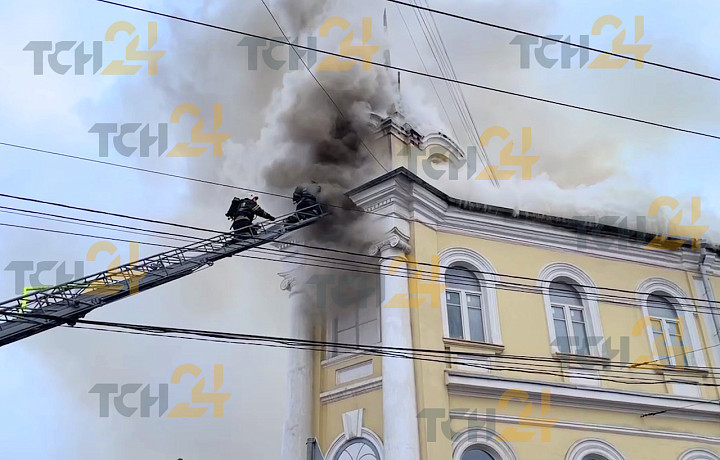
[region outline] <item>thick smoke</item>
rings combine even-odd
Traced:
[[[377,175],[381,170],[373,157],[369,116],[371,112],[385,113],[393,101],[392,88],[384,71],[359,71],[353,72],[331,72],[322,82],[324,88],[332,96],[334,103],[308,75],[289,74],[285,80],[283,89],[277,94],[274,103],[276,111],[268,121],[271,131],[268,141],[275,146],[274,160],[264,171],[263,176],[269,186],[285,191],[292,190],[296,185],[316,181],[322,188],[320,199],[333,214],[307,230],[306,237],[317,242],[339,245],[357,249],[367,242],[367,233],[360,231],[362,213],[346,210],[351,205],[344,196],[345,192]]]

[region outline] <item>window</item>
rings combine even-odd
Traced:
[[[586,439],[575,442],[569,449],[565,457],[566,460],[626,460],[626,457],[622,455],[619,451],[606,441],[599,439]]]
[[[560,352],[582,355],[590,355],[586,322],[586,315],[582,299],[578,291],[573,285],[572,281],[566,278],[558,278],[550,283],[549,293],[557,348]]]
[[[441,266],[449,267],[444,272],[445,293],[441,297],[442,303],[443,329],[445,338],[470,340],[502,347],[502,337],[498,309],[497,294],[495,286],[497,282],[497,272],[491,263],[479,253],[466,248],[453,247],[442,250],[439,254]]]
[[[518,457],[513,448],[511,443],[500,434],[488,428],[475,427],[457,433],[453,440],[453,451],[452,460],[518,460]]]
[[[494,460],[497,458],[490,454],[485,448],[478,446],[473,446],[466,450],[462,455],[461,460]]]
[[[660,292],[656,292],[648,296],[647,303],[647,307],[648,317],[652,331],[653,336],[652,341],[653,345],[653,349],[660,361],[666,364],[674,366],[683,367],[688,365],[688,361],[683,342],[683,321],[678,317],[677,312],[674,306],[667,297]]]
[[[454,265],[447,269],[445,274],[446,292],[446,303],[449,337],[453,338],[470,340],[478,342],[486,342],[486,336],[483,315],[482,295],[480,284],[474,273],[467,268],[459,265]]]
[[[720,456],[708,450],[704,449],[691,449],[684,452],[679,458],[679,460],[720,460]]]
[[[328,311],[328,333],[329,341],[357,345],[375,345],[381,342],[379,275],[371,274],[353,275],[340,275],[333,283],[327,283],[322,287],[326,289],[323,302],[319,302],[318,305],[327,305]],[[343,348],[332,348],[328,350],[330,358],[346,352]]]
[[[339,450],[333,460],[380,460],[380,456],[375,446],[369,441],[363,438],[355,438],[346,442]]]
[[[643,324],[652,353],[652,357],[645,356],[650,360],[657,359],[661,366],[667,365],[682,368],[686,366],[703,367],[707,366],[703,353],[693,353],[693,351],[702,349],[704,346],[694,314],[697,310],[697,305],[686,300],[690,296],[678,286],[670,281],[662,278],[649,278],[638,284],[638,299],[642,304],[642,320],[636,324]]]
[[[543,288],[543,300],[546,311],[547,325],[550,337],[551,348],[554,353],[562,353],[580,356],[589,356],[603,358],[607,358],[607,351],[603,348],[604,338],[597,299],[598,293],[593,281],[584,271],[574,265],[562,262],[556,262],[545,266],[540,272],[538,278],[538,287]]]

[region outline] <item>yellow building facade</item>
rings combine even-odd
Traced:
[[[295,300],[293,323],[294,336],[316,340],[386,347],[381,356],[327,347],[325,351],[294,351],[288,373],[288,416],[283,433],[283,458],[307,459],[306,438],[317,438],[317,449],[326,460],[646,460],[720,460],[720,368],[719,311],[713,292],[720,292],[720,257],[713,248],[647,249],[653,235],[458,200],[437,189],[413,160],[430,158],[437,170],[465,160],[463,152],[442,134],[423,136],[394,119],[379,120],[375,150],[384,149],[389,172],[347,193],[366,212],[380,238],[368,251],[379,259],[377,294],[360,296],[363,304],[326,311],[319,322],[301,306],[319,300],[287,271],[284,286]],[[414,359],[388,355],[388,349],[413,349]]]

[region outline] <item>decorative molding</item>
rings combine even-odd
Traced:
[[[370,255],[376,256],[377,255],[381,255],[383,251],[392,248],[400,250],[405,254],[409,254],[411,251],[410,238],[396,227],[393,227],[388,233],[383,240],[372,245],[369,251]]]
[[[548,427],[580,431],[585,433],[592,432],[663,439],[682,441],[687,441],[717,445],[720,445],[720,437],[714,437],[689,433],[649,430],[624,426],[607,425],[594,423],[587,423],[557,420],[550,420],[539,418],[530,418],[498,414],[487,414],[479,411],[469,412],[462,410],[451,410],[448,416],[452,419],[469,419],[481,421],[492,421],[496,423],[503,423],[518,426],[521,422],[523,426]]]
[[[552,405],[638,414],[667,410],[668,412],[658,416],[707,421],[717,421],[720,416],[720,405],[712,401],[675,395],[634,392],[557,382],[548,382],[511,379],[483,374],[446,370],[446,385],[450,394],[479,397],[498,398],[508,389],[519,389],[527,392],[531,402],[541,402],[541,390],[551,390]]]
[[[558,262],[549,264],[542,268],[538,276],[538,280],[536,284],[541,290],[545,308],[551,348],[554,354],[560,355],[560,351],[556,344],[556,336],[549,290],[550,283],[556,279],[562,277],[568,278],[576,283],[573,287],[579,291],[586,315],[586,319],[589,353],[595,357],[604,357],[604,351],[599,340],[592,340],[591,337],[598,338],[604,338],[597,299],[598,295],[595,283],[582,269],[569,263]]]
[[[693,448],[684,452],[679,458],[678,460],[720,460],[720,456],[715,453],[705,449],[697,449]]]
[[[653,236],[610,227],[602,232],[586,233],[588,229],[601,226],[588,224],[577,219],[563,218],[464,201],[450,197],[409,171],[405,168],[398,168],[347,193],[358,206],[367,207],[384,200],[393,200],[391,215],[419,222],[439,232],[468,236],[511,244],[539,247],[560,252],[572,252],[602,259],[639,263],[650,266],[691,271],[696,271],[700,258],[700,251],[684,247],[676,251],[664,250],[646,250],[647,241],[640,238]],[[714,257],[712,268],[720,273],[720,259]],[[609,233],[615,229],[618,233]]]
[[[502,347],[502,335],[498,309],[497,292],[495,285],[497,272],[492,264],[487,259],[477,252],[470,249],[458,247],[446,248],[439,253],[440,265],[447,266],[459,263],[471,267],[481,286],[481,296],[484,315],[482,319],[486,335],[485,340],[490,343]],[[442,294],[441,299],[442,306],[443,328],[445,337],[449,337],[446,298]]]
[[[361,408],[356,410],[347,412],[342,414],[342,419],[345,436],[347,440],[362,436],[363,420],[364,409]]]
[[[361,379],[372,375],[374,371],[374,363],[372,359],[365,361],[340,368],[335,371],[336,379],[336,384],[339,385],[345,384],[349,382]]]
[[[702,341],[695,318],[696,306],[685,299],[691,297],[686,292],[673,282],[659,277],[651,277],[640,282],[636,290],[636,297],[641,305],[643,317],[650,317],[647,307],[647,299],[649,295],[658,292],[667,296],[669,301],[676,306],[676,314],[682,318],[686,328],[685,335],[689,340],[690,351],[686,355],[691,368],[703,368],[707,366],[704,355],[700,350],[704,349]],[[653,338],[652,325],[648,321],[643,329],[650,348],[653,360],[659,360]]]
[[[565,460],[583,460],[592,455],[597,455],[608,460],[628,460],[619,451],[606,441],[599,439],[584,439],[574,443],[570,448],[565,456]]]
[[[289,272],[282,272],[277,274],[283,278],[280,283],[280,290],[292,291],[292,287],[296,284],[296,277]]]
[[[382,376],[370,379],[325,392],[320,394],[320,402],[323,404],[327,404],[332,403],[381,389],[382,387]]]
[[[379,456],[378,460],[384,460],[384,450],[382,441],[378,435],[371,430],[366,428],[361,428],[361,435],[356,437],[355,439],[361,438],[372,445]],[[347,438],[344,432],[343,432],[332,442],[325,457],[326,460],[336,460],[337,456],[340,452],[340,449],[344,447],[345,443],[352,440]]]
[[[463,455],[469,447],[480,446],[489,449],[493,455],[499,457],[498,460],[519,460],[511,444],[498,433],[488,428],[469,428],[456,434],[453,439],[453,460],[462,460]]]

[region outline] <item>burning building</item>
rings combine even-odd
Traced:
[[[502,460],[537,458],[576,460],[613,460],[637,458],[720,459],[720,380],[716,370],[720,363],[719,314],[713,292],[720,290],[720,259],[716,249],[696,240],[677,248],[653,234],[460,200],[445,194],[408,163],[413,157],[431,158],[439,165],[467,161],[462,150],[443,134],[422,136],[397,114],[373,118],[369,145],[388,172],[354,185],[344,196],[355,207],[343,212],[359,214],[365,231],[351,242],[363,253],[353,256],[354,265],[325,270],[297,268],[292,262],[309,257],[293,244],[317,241],[319,228],[310,229],[303,238],[278,243],[293,252],[281,284],[290,294],[293,336],[318,343],[313,350],[293,349],[288,370],[288,412],[283,431],[282,458],[363,459],[407,460],[411,459]]]

